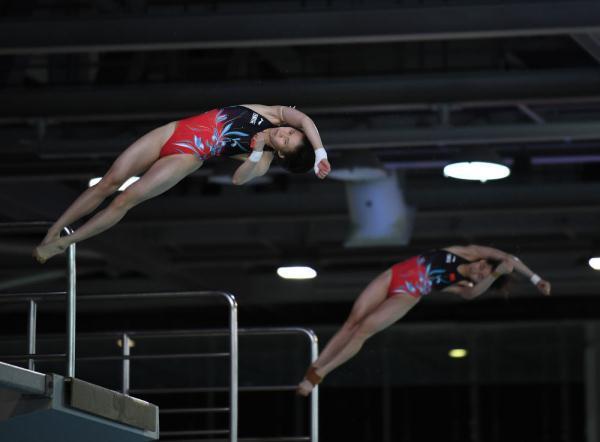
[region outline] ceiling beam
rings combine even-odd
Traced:
[[[356,111],[370,112],[409,108],[422,108],[440,103],[483,106],[507,104],[527,104],[540,99],[555,102],[577,98],[587,100],[600,98],[600,70],[590,69],[557,69],[542,71],[516,71],[476,72],[435,75],[374,76],[365,78],[341,78],[265,81],[255,81],[144,85],[61,87],[23,90],[14,88],[0,91],[0,102],[11,104],[0,108],[0,118],[11,124],[34,118],[51,118],[54,122],[69,119],[76,121],[88,121],[92,119],[108,119],[125,121],[129,118],[176,118],[220,106],[241,103],[262,103],[294,105],[305,111],[334,114]]]
[[[586,140],[600,140],[600,121],[595,120],[584,122],[551,123],[543,124],[532,123],[451,127],[428,127],[424,128],[402,127],[374,129],[364,128],[346,130],[338,129],[321,129],[320,133],[329,150],[380,149],[391,149],[436,146],[478,146],[520,143],[563,142]],[[95,158],[113,158],[135,140],[136,136],[141,136],[143,132],[124,137],[89,138],[84,141],[48,137],[42,141],[42,151],[45,156],[67,159]],[[5,139],[0,148],[0,153],[22,152],[33,152],[25,139]]]
[[[362,149],[381,149],[405,147],[436,146],[454,146],[517,143],[588,140],[600,140],[600,122],[595,121],[576,123],[550,123],[542,125],[534,123],[476,126],[416,128],[411,127],[391,129],[371,129],[340,131],[321,131],[328,147],[333,150]]]
[[[592,1],[557,2],[548,0],[543,2],[491,5],[435,6],[415,8],[398,7],[385,9],[332,10],[276,12],[262,12],[258,14],[213,14],[178,16],[159,16],[79,19],[13,21],[2,24],[0,28],[0,55],[17,54],[46,54],[88,52],[168,50],[204,48],[273,47],[282,46],[348,44],[435,40],[496,38],[504,37],[590,33],[600,31],[600,3]]]
[[[592,33],[588,34],[576,34],[570,35],[590,56],[596,60],[596,62],[600,63],[600,33]]]

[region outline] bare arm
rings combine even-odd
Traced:
[[[520,259],[515,256],[494,248],[476,245],[471,245],[466,247],[469,251],[478,257],[474,259],[491,259],[499,261],[510,261],[517,272],[529,279],[535,274],[532,270],[523,263]]]
[[[236,185],[242,185],[256,177],[264,175],[268,170],[273,159],[273,152],[264,152],[263,150],[265,142],[264,137],[259,133],[253,141],[253,152],[262,154],[259,161],[253,161],[250,156],[238,167],[232,178],[232,183]]]
[[[324,147],[316,125],[310,117],[297,109],[285,106],[277,106],[277,111],[282,126],[288,125],[298,129],[302,130],[314,148],[316,150]]]
[[[536,274],[517,257],[495,248],[477,245],[470,245],[465,247],[459,246],[448,247],[448,250],[456,253],[471,261],[482,259],[490,259],[508,263],[516,271],[531,281],[543,294],[550,295],[550,283],[542,279]]]
[[[487,291],[499,276],[513,272],[513,265],[508,261],[502,261],[493,272],[474,285],[468,283],[464,285],[460,283],[449,286],[441,291],[445,291],[457,294],[466,299],[470,300],[475,298]]]
[[[282,125],[289,125],[302,131],[311,143],[315,151],[315,173],[321,178],[325,178],[331,169],[320,135],[316,126],[311,118],[299,110],[290,107],[282,106],[277,106],[277,111]]]

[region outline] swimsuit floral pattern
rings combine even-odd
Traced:
[[[249,151],[241,143],[242,137],[246,137],[250,134],[240,131],[231,130],[233,123],[233,119],[229,119],[226,113],[221,109],[209,113],[214,115],[207,115],[208,118],[202,120],[204,124],[196,126],[186,126],[192,132],[192,139],[176,140],[173,144],[179,147],[178,152],[186,154],[193,154],[201,160],[205,160],[214,156],[220,156],[224,148],[228,146],[239,148],[244,151]]]

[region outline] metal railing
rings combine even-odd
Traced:
[[[308,338],[310,347],[310,365],[318,359],[318,339],[313,330],[297,327],[281,327],[279,328],[263,328],[241,329],[239,332],[247,335],[273,335],[296,334],[302,334]],[[319,423],[318,419],[319,389],[318,384],[313,390],[310,397],[310,433],[309,440],[313,442],[318,442],[318,431]],[[283,391],[290,390],[289,386],[272,386],[270,387],[254,387],[254,392],[257,388],[268,389],[268,391]],[[290,388],[295,391],[295,385]],[[274,441],[278,439],[270,439]]]
[[[149,394],[162,395],[181,393],[204,393],[231,392],[232,387],[181,387],[159,388],[130,388],[131,372],[131,360],[154,360],[229,357],[229,353],[220,352],[206,353],[173,353],[132,355],[130,343],[149,338],[167,338],[214,337],[229,336],[230,331],[219,329],[200,330],[131,331],[91,333],[78,336],[80,340],[93,339],[120,339],[121,355],[109,356],[86,356],[77,358],[78,362],[93,361],[121,361],[121,386],[123,394],[145,395]],[[299,335],[306,337],[309,343],[310,363],[314,362],[318,356],[318,339],[312,330],[298,327],[283,327],[279,328],[241,328],[237,330],[238,336],[254,336]],[[271,442],[286,441],[307,441],[318,442],[318,385],[313,391],[310,398],[309,435],[297,437],[278,437],[262,438]],[[237,432],[231,433],[232,428],[227,429],[172,431],[161,431],[161,437],[216,436],[229,436],[229,441],[237,441]],[[217,413],[237,413],[237,395],[232,407],[205,407],[160,409],[161,415]],[[237,391],[242,393],[295,391],[296,385],[260,385],[254,386],[237,387]],[[16,355],[11,358],[25,360],[25,355]],[[230,417],[230,423],[238,420]],[[43,356],[39,359],[48,359]]]
[[[28,302],[27,351],[26,355],[16,355],[0,356],[0,360],[25,360],[29,369],[35,370],[35,360],[49,360],[66,358],[66,377],[75,377],[76,344],[76,247],[74,243],[67,249],[67,292],[22,293],[0,294],[0,303],[13,303]],[[238,332],[237,321],[237,304],[233,295],[223,292],[200,291],[196,292],[118,294],[114,295],[87,295],[79,301],[154,299],[178,297],[205,297],[220,296],[227,300],[229,307],[229,332],[217,331],[194,331],[197,333],[218,335],[229,334],[229,353],[217,353],[176,355],[180,357],[229,357],[229,429],[206,434],[228,434],[230,442],[238,442],[238,391],[281,391],[292,390],[295,386],[270,386],[238,388],[238,333],[249,335],[269,335],[301,333],[307,336],[310,342],[311,363],[318,357],[318,345],[316,336],[311,330],[297,328],[243,329]],[[67,300],[66,353],[52,354],[40,354],[36,353],[37,333],[37,308],[40,301],[51,300],[65,296]],[[158,359],[166,355],[131,356],[130,351],[129,339],[135,332],[125,332],[121,334],[123,353],[118,358],[122,360],[122,390],[127,395],[130,391],[130,360],[135,359]],[[310,440],[318,442],[318,387],[311,395]],[[41,228],[51,226],[50,222],[17,222],[13,223],[0,223],[0,230]],[[77,358],[81,360],[114,360],[114,356]],[[138,332],[158,335],[178,332]],[[74,232],[66,226],[64,232],[69,235]],[[222,391],[218,388],[208,388],[203,391]],[[161,389],[165,394],[167,389]],[[153,392],[160,391],[154,388]]]
[[[127,332],[123,334],[123,370],[122,377],[124,386],[130,377],[129,366],[125,361],[133,359],[178,357],[202,357],[208,354],[174,354],[131,356],[125,346],[125,336],[129,339],[135,337],[170,337],[174,338],[189,337],[224,336],[226,332],[219,330],[173,330],[161,332]],[[238,335],[244,336],[303,335],[309,340],[310,364],[318,358],[318,338],[312,330],[298,327],[273,327],[269,328],[238,328]],[[313,442],[318,442],[318,386],[313,389],[310,399],[310,435],[305,437],[291,438],[298,441],[309,440]],[[200,392],[205,393],[226,391],[221,387],[199,388],[155,388],[135,389],[127,391],[136,394],[165,394],[187,392]],[[271,392],[292,391],[296,390],[296,385],[265,385],[263,386],[239,387],[239,392]],[[161,432],[161,436],[201,436],[226,434],[225,430],[193,430],[191,431],[177,431]],[[225,409],[217,408],[182,408],[167,410],[167,414],[174,414],[197,413],[226,411]],[[291,440],[290,438],[272,437],[263,439],[272,442]],[[219,353],[214,353],[208,355],[216,358],[223,355]]]
[[[218,354],[193,354],[187,356],[196,357],[229,357],[229,408],[229,429],[225,430],[229,436],[230,442],[238,442],[238,338],[237,315],[237,304],[234,296],[226,292],[210,291],[199,291],[195,292],[169,292],[99,295],[90,295],[80,298],[80,302],[104,301],[113,300],[132,300],[174,298],[193,298],[224,297],[229,307],[229,327],[227,332],[220,332],[229,336],[229,352]],[[123,360],[123,370],[122,389],[125,394],[129,394],[129,362],[133,359],[158,359],[162,357],[173,357],[174,355],[162,355],[130,356],[129,347],[123,340],[123,355],[117,356],[80,357],[78,361],[92,360],[96,361],[107,360]],[[64,292],[53,292],[51,293],[14,294],[0,294],[0,303],[12,303],[27,300],[38,302],[64,296]],[[29,354],[22,355],[0,355],[0,360],[13,361],[20,361],[32,359],[39,360],[50,360],[65,357],[61,354]],[[125,337],[129,338],[133,332],[118,334],[121,338]],[[155,332],[157,336],[169,332]]]
[[[75,367],[76,301],[76,244],[71,244],[67,250],[67,291],[59,295],[63,297],[66,293],[67,302],[66,325],[66,353],[58,355],[36,355],[37,304],[38,296],[43,294],[30,293],[6,295],[8,297],[13,296],[15,301],[28,301],[27,349],[29,357],[27,363],[29,370],[35,370],[35,362],[36,356],[48,356],[66,358],[66,376],[71,377],[75,377]],[[18,222],[0,223],[0,230],[26,230],[34,228],[41,228],[50,227],[52,222]],[[69,236],[73,231],[70,227],[66,227],[62,230]]]

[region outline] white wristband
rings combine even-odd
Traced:
[[[539,275],[535,274],[530,277],[530,282],[531,280],[532,284],[537,285],[542,279]]]
[[[325,149],[323,148],[319,148],[315,150],[315,159],[314,168],[315,174],[318,174],[319,170],[318,165],[323,159],[327,159],[327,154]]]
[[[255,163],[259,162],[262,157],[263,153],[263,151],[253,151],[248,158],[250,161]]]

